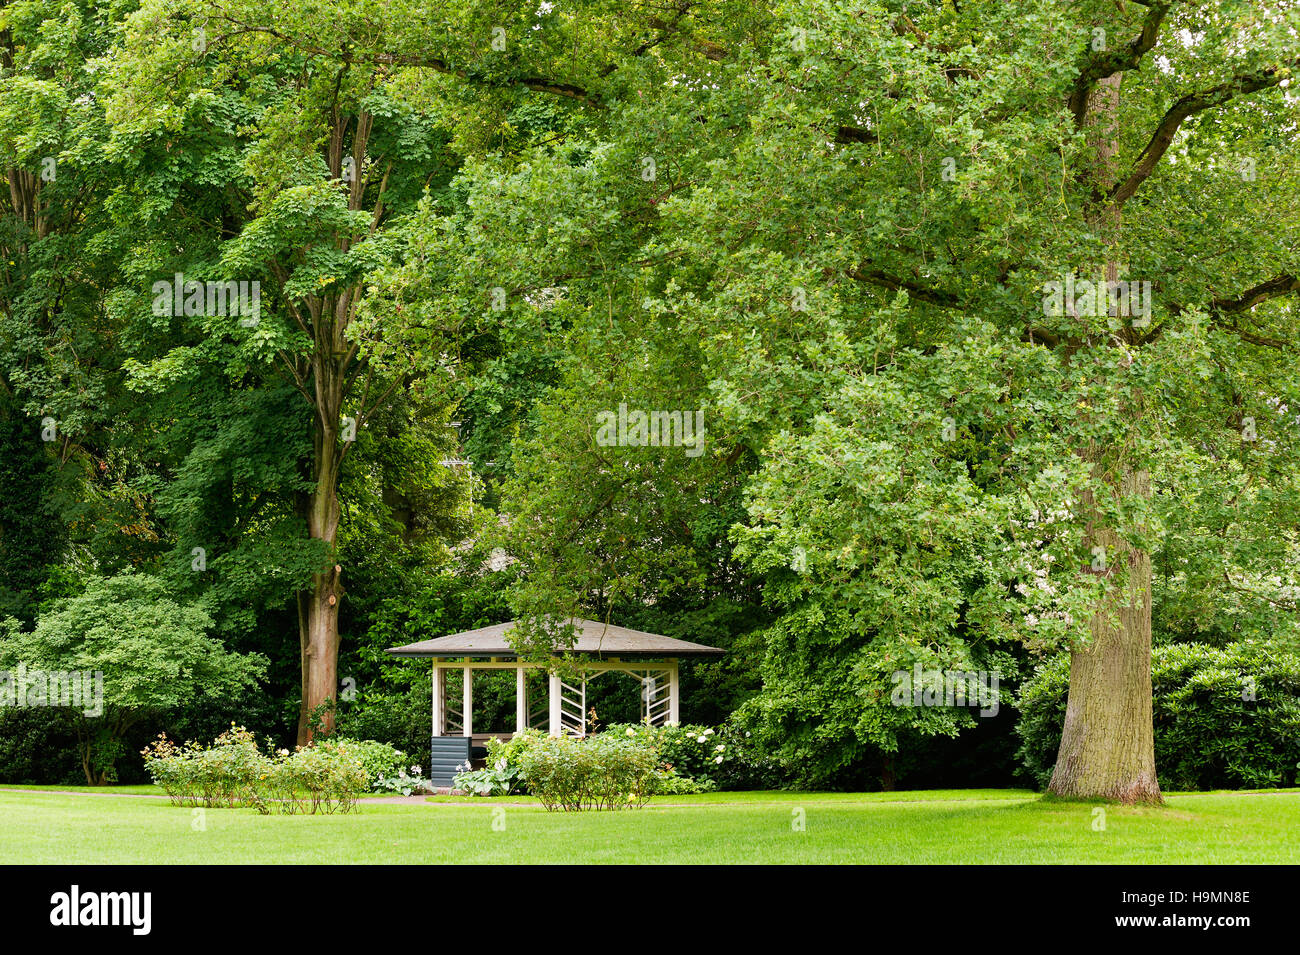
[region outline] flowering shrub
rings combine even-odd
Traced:
[[[413,792],[428,788],[428,781],[422,777],[421,766],[405,764],[406,754],[389,744],[371,740],[357,740],[339,737],[332,737],[317,744],[322,750],[333,751],[342,747],[359,759],[366,774],[368,789],[373,792],[393,792],[409,795]]]
[[[359,752],[349,750],[346,740],[289,750],[281,749],[272,758],[260,752],[251,732],[234,724],[205,749],[192,740],[178,747],[162,734],[142,751],[147,772],[176,805],[212,807],[255,806],[260,812],[348,812],[368,787],[366,772]]]
[[[760,752],[750,733],[729,722],[715,729],[700,725],[672,725],[622,724],[610,727],[606,733],[640,739],[653,746],[659,755],[663,772],[667,774],[660,791],[682,794],[720,790],[765,789],[779,788],[784,780],[776,762]]]
[[[668,784],[678,793],[694,791],[711,791],[718,788],[715,777],[730,757],[729,747],[713,728],[695,725],[679,726],[652,726],[646,723],[612,726],[606,734],[642,741],[657,753],[664,772],[683,780],[692,780],[697,788],[693,790],[681,784]]]
[[[641,739],[608,733],[580,739],[569,737],[543,737],[527,748],[521,759],[521,773],[531,793],[539,798],[548,811],[610,810],[642,806],[657,789],[661,779],[658,757],[654,748]]]
[[[348,750],[346,743],[331,747],[323,745],[300,747],[291,753],[280,750],[272,764],[255,786],[253,803],[261,813],[319,813],[348,812],[354,807],[359,796],[367,791],[368,786],[365,770],[358,755]]]
[[[211,747],[204,749],[192,740],[179,747],[162,734],[142,751],[146,768],[154,782],[161,787],[175,805],[211,807],[231,807],[252,802],[257,781],[267,772],[269,760],[259,752],[252,733],[232,723],[231,728],[218,736]]]

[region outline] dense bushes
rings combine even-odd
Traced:
[[[261,753],[251,732],[234,724],[205,749],[192,740],[179,747],[162,735],[142,751],[148,773],[176,805],[211,807],[253,806],[261,812],[306,813],[349,811],[367,788],[367,772],[358,751],[349,749],[348,741],[333,741],[294,750],[280,749],[271,756]]]
[[[474,795],[494,796],[526,791],[538,796],[551,808],[612,808],[611,799],[624,806],[630,793],[634,804],[639,806],[650,793],[689,794],[728,788],[742,788],[758,774],[772,773],[771,767],[755,754],[740,731],[726,725],[718,730],[702,726],[651,726],[644,724],[620,724],[580,741],[570,740],[555,745],[547,735],[533,729],[510,740],[490,739],[485,768],[457,774],[454,786]],[[649,777],[642,772],[643,753],[648,755]],[[541,747],[541,755],[528,760]]]
[[[406,795],[426,787],[427,781],[421,776],[422,770],[418,764],[407,765],[404,752],[387,743],[370,740],[360,740],[335,736],[317,743],[318,747],[328,752],[348,753],[361,763],[369,791],[396,792]]]
[[[672,726],[649,726],[645,724],[629,724],[610,727],[607,733],[634,737],[645,741],[655,749],[663,769],[669,776],[661,789],[670,792],[691,792],[779,787],[780,775],[775,762],[760,754],[749,735],[729,723],[716,729],[698,725]]]
[[[530,791],[551,811],[610,810],[642,806],[657,789],[661,776],[657,754],[652,746],[637,738],[605,733],[581,739],[570,737],[541,737],[525,749],[520,760],[521,774]]]
[[[1295,785],[1300,754],[1300,653],[1275,645],[1256,642],[1240,642],[1221,647],[1184,643],[1154,647],[1152,660],[1156,764],[1161,786],[1169,790],[1202,790],[1220,788],[1256,788]],[[1026,771],[1041,789],[1050,781],[1061,736],[1068,690],[1069,655],[1060,655],[1041,667],[1021,690],[1019,732],[1023,741],[1019,754]]]

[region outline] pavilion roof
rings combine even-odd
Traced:
[[[721,649],[683,640],[583,619],[570,619],[576,629],[574,646],[559,651],[590,655],[676,657],[685,656],[721,654]],[[387,649],[387,653],[400,657],[413,658],[516,657],[518,652],[506,642],[506,635],[517,623],[513,621]]]

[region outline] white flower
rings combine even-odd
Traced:
[[[635,736],[635,730],[630,727],[626,731],[626,736],[631,737]]]
[[[715,752],[721,752],[725,751],[725,745],[720,744],[715,747]]]
[[[707,743],[707,736],[701,735],[696,739],[700,743]]]
[[[703,735],[706,736],[713,735],[714,730],[710,728],[704,731]]]
[[[496,763],[494,768],[498,771],[502,771],[506,768],[507,762],[505,758],[500,758]]]
[[[411,768],[412,773],[417,774],[417,775],[421,773],[421,767],[418,765],[412,765]]]
[[[720,764],[724,761],[722,756],[719,756],[714,760],[716,764]]]

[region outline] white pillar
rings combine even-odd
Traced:
[[[549,719],[549,735],[558,736],[562,735],[561,702],[562,692],[560,676],[556,673],[550,673],[548,685]]]
[[[443,736],[446,732],[445,719],[445,669],[435,661],[433,667],[432,682],[432,736],[437,737]]]
[[[463,669],[463,736],[468,737],[472,735],[472,668],[466,665]]]
[[[669,675],[669,721],[675,724],[680,724],[679,704],[680,700],[680,686],[678,665],[676,661],[672,662]]]
[[[517,710],[516,723],[516,733],[523,733],[528,727],[528,706],[526,680],[526,672],[524,667],[521,663],[516,665],[516,706]]]
[[[641,722],[650,723],[652,715],[651,706],[657,694],[657,684],[653,671],[647,671],[642,681],[641,697],[642,701],[641,708]]]

